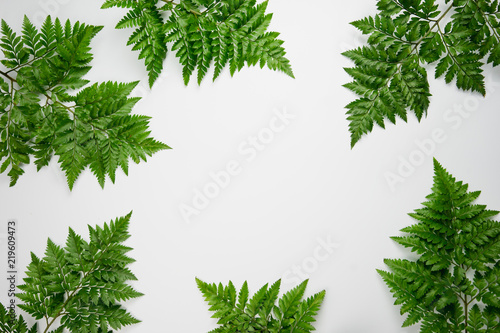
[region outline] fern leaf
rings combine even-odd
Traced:
[[[426,197],[427,201],[423,203],[424,207],[416,210],[410,216],[416,219],[417,223],[402,230],[408,236],[392,238],[397,242],[417,253],[418,261],[400,260],[384,260],[391,272],[377,270],[396,299],[395,304],[401,306],[401,314],[409,314],[403,324],[404,328],[422,321],[421,332],[448,332],[460,328],[461,332],[466,326],[468,332],[489,332],[489,327],[497,327],[495,316],[481,311],[479,307],[500,308],[500,290],[497,285],[500,280],[500,224],[490,219],[499,212],[487,210],[485,205],[473,204],[479,195],[478,191],[468,193],[468,185],[458,181],[434,159],[434,183],[431,194]]]
[[[280,315],[278,316],[281,321],[286,321],[293,317],[293,316],[297,311],[307,286],[308,280],[306,280],[299,285],[286,293],[283,296],[279,301],[279,307],[278,305]]]
[[[248,287],[248,283],[245,281],[239,293],[238,298],[238,302],[237,306],[240,310],[244,310],[246,307],[248,299],[249,293]]]
[[[406,52],[395,53],[370,47],[365,47],[345,52],[344,55],[352,59],[357,66],[353,68],[346,68],[346,72],[356,80],[343,86],[362,96],[362,97],[346,106],[351,135],[351,145],[354,146],[364,134],[369,133],[375,123],[385,129],[384,119],[388,119],[395,124],[398,117],[405,121],[407,120],[406,109],[411,105],[416,115],[420,116],[427,111],[429,93],[427,80],[424,73],[415,74],[410,70],[418,65],[415,58],[408,58]],[[423,105],[418,103],[424,101]]]
[[[144,59],[151,87],[163,69],[163,62],[167,55],[167,43],[172,42],[171,50],[175,52],[183,68],[182,72],[184,83],[188,84],[195,71],[199,85],[213,64],[214,68],[214,81],[228,64],[231,76],[246,65],[251,66],[258,64],[263,68],[266,64],[269,69],[281,71],[294,78],[291,67],[281,40],[277,39],[279,33],[267,32],[272,16],[266,13],[267,1],[256,5],[256,0],[228,1],[217,0],[209,1],[198,1],[182,0],[178,3],[168,2],[164,3],[157,0],[147,0],[134,3],[117,0],[107,0],[101,8],[124,7],[132,9],[118,23],[117,28],[136,28],[129,37],[128,45],[134,44],[133,50],[140,51],[139,58]],[[158,5],[159,1],[163,6]]]
[[[25,17],[20,37],[2,20],[1,28],[0,47],[4,52],[11,69],[0,73],[0,165],[0,173],[7,172],[13,186],[24,172],[22,166],[28,164],[33,156],[38,170],[48,165],[55,154],[66,176],[69,188],[72,189],[77,178],[87,167],[95,175],[100,185],[104,186],[107,177],[115,181],[117,167],[122,168],[127,174],[129,158],[138,163],[155,153],[170,147],[149,137],[149,117],[130,115],[133,107],[140,99],[127,97],[138,83],[116,83],[108,82],[87,86],[89,82],[84,77],[91,68],[90,63],[92,57],[90,45],[92,40],[102,27],[88,25],[78,22],[72,24],[69,20],[62,22],[49,16],[44,22],[40,31]]]
[[[214,312],[212,318],[218,318],[219,327],[210,332],[301,332],[308,333],[314,330],[312,324],[326,293],[323,291],[305,300],[302,300],[307,281],[285,294],[282,299],[278,299],[281,280],[277,281],[270,286],[267,284],[262,287],[249,299],[248,285],[246,280],[238,294],[231,281],[227,286],[206,283],[196,278],[197,285],[210,306],[209,310]],[[275,304],[278,303],[280,308]],[[283,314],[287,315],[286,319]]]
[[[354,68],[345,69],[354,81],[344,85],[359,97],[346,106],[352,148],[366,134],[372,132],[375,123],[385,129],[384,121],[388,119],[395,124],[396,115],[406,121],[406,111],[411,110],[419,121],[426,115],[429,107],[431,94],[427,80],[427,69],[420,64],[427,63],[436,63],[435,78],[443,77],[446,83],[454,82],[459,89],[486,94],[483,70],[485,62],[491,63],[495,66],[500,62],[499,31],[500,25],[497,18],[499,11],[498,2],[474,1],[445,1],[444,9],[435,1],[411,1],[379,0],[377,6],[380,13],[350,23],[368,37],[368,46],[342,53],[356,63]]]
[[[57,245],[49,238],[44,258],[40,259],[32,253],[32,261],[28,267],[27,276],[24,280],[25,284],[18,287],[24,292],[16,295],[25,303],[19,306],[37,319],[47,318],[52,324],[55,319],[60,319],[61,327],[53,332],[61,332],[65,328],[71,331],[88,332],[106,332],[110,329],[119,329],[139,322],[122,307],[120,302],[143,296],[129,285],[127,281],[137,279],[127,267],[134,260],[126,255],[131,249],[122,244],[129,238],[128,229],[131,213],[100,227],[89,227],[90,242],[85,241],[70,228],[65,248]]]
[[[7,60],[2,60],[1,63],[8,68],[15,68],[27,62],[29,55],[25,50],[23,41],[22,37],[17,35],[2,18],[0,31],[2,35],[0,46],[3,53]]]
[[[36,52],[40,47],[40,41],[41,37],[36,27],[30,21],[27,16],[24,16],[23,23],[22,34],[23,42],[25,46],[25,50],[32,56],[36,56]]]

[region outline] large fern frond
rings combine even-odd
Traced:
[[[107,332],[112,329],[116,330],[139,322],[121,306],[121,302],[143,295],[136,291],[127,282],[137,279],[127,266],[135,261],[127,255],[132,249],[122,244],[130,237],[128,230],[131,213],[108,223],[101,227],[89,227],[90,241],[85,240],[70,228],[65,247],[58,246],[52,240],[48,240],[45,256],[41,259],[32,253],[24,284],[18,287],[22,292],[16,296],[24,302],[18,306],[36,319],[44,319],[50,327],[56,320],[60,320],[61,326],[60,331],[65,328],[72,332]]]
[[[139,58],[144,60],[149,76],[151,87],[163,69],[163,62],[167,55],[167,43],[172,43],[171,50],[175,52],[183,68],[184,83],[188,84],[194,72],[197,71],[197,81],[199,85],[213,63],[214,69],[213,81],[219,76],[224,68],[229,67],[231,76],[245,66],[266,66],[271,69],[281,71],[294,78],[289,60],[285,57],[286,53],[282,46],[284,42],[278,38],[279,33],[267,31],[273,14],[266,14],[268,1],[258,4],[253,0],[217,0],[205,1],[181,0],[178,4],[171,1],[148,0],[128,1],[107,0],[101,8],[120,7],[130,8],[129,12],[117,23],[117,28],[136,28],[129,39],[128,44],[133,45],[133,50],[140,51]]]
[[[7,69],[0,72],[0,172],[5,172],[8,168],[12,186],[23,173],[22,164],[28,164],[33,157],[38,170],[48,165],[54,155],[58,155],[61,166],[66,175],[70,190],[83,170],[89,168],[96,176],[103,187],[107,176],[114,182],[117,167],[121,167],[127,174],[129,158],[138,163],[158,151],[169,147],[149,137],[148,117],[131,115],[132,108],[139,99],[128,97],[138,82],[125,84],[109,82],[87,86],[89,82],[83,77],[91,68],[90,63],[92,59],[90,44],[92,39],[102,28],[78,23],[53,21],[49,15],[39,31],[25,16],[21,37],[11,30],[6,22],[2,21],[0,46],[6,58],[0,61]]]
[[[360,97],[346,106],[352,148],[363,135],[372,131],[375,123],[385,129],[385,120],[396,123],[397,118],[407,122],[407,112],[412,111],[419,121],[426,115],[430,104],[430,92],[425,64],[435,64],[435,78],[443,77],[447,83],[454,81],[457,87],[463,90],[486,94],[483,71],[485,62],[492,63],[494,67],[500,63],[500,53],[499,40],[500,26],[497,18],[500,8],[497,0],[493,2],[480,0],[460,1],[417,0],[413,1],[391,0],[379,0],[377,4],[379,13],[350,23],[367,36],[369,45],[342,53],[354,62],[355,67],[345,69],[354,81],[343,85]]]
[[[402,230],[407,236],[392,237],[396,242],[408,248],[419,256],[417,261],[391,259],[384,260],[391,272],[378,271],[396,299],[395,304],[401,306],[401,314],[407,314],[403,327],[422,322],[421,332],[463,332],[468,327],[467,332],[497,332],[500,328],[500,223],[491,219],[499,212],[487,210],[485,205],[473,204],[481,192],[468,192],[468,185],[458,181],[434,159],[435,174],[433,187],[422,207],[409,215],[418,221],[417,223]]]

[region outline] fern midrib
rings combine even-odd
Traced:
[[[456,294],[462,302],[464,306],[464,333],[467,333],[468,322],[469,320],[468,316],[469,308],[470,303],[474,300],[473,296],[469,301],[467,294],[460,292]],[[460,208],[456,206],[455,201],[453,197],[454,189],[449,187],[447,182],[445,180],[444,184],[447,190],[449,195],[448,199],[451,204],[451,215],[452,213],[451,227],[455,226],[457,218],[456,215],[456,211]],[[469,270],[470,266],[466,268],[464,265],[460,265],[452,260],[452,264],[463,269],[467,272]],[[452,238],[451,240],[455,249],[457,246],[456,242]],[[446,42],[443,39],[443,43],[447,46]],[[467,277],[464,278],[467,279]]]

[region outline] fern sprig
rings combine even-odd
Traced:
[[[350,23],[368,36],[368,45],[342,53],[354,62],[355,67],[345,69],[354,81],[343,85],[360,97],[346,106],[352,147],[358,142],[363,135],[372,131],[375,123],[384,129],[386,119],[395,124],[398,117],[406,122],[408,110],[414,113],[419,122],[426,115],[430,104],[430,89],[427,77],[427,64],[436,64],[435,78],[443,77],[447,83],[454,81],[458,89],[486,94],[483,71],[485,62],[492,63],[495,67],[499,62],[500,47],[498,46],[500,31],[496,15],[499,11],[498,1],[492,2],[479,0],[463,1],[446,1],[443,5],[436,0],[403,1],[397,0],[379,0],[377,3],[379,14]],[[439,6],[446,5],[441,11]]]
[[[170,147],[149,137],[149,117],[131,115],[132,108],[140,99],[128,97],[138,82],[126,83],[107,82],[88,86],[89,82],[83,77],[91,68],[90,63],[92,59],[90,44],[92,39],[102,28],[79,23],[71,24],[69,20],[63,24],[59,19],[53,21],[49,15],[44,22],[40,31],[25,16],[20,37],[2,19],[1,28],[2,37],[0,45],[5,57],[1,62],[7,69],[0,72],[0,173],[8,170],[12,187],[23,173],[22,165],[30,163],[33,156],[38,170],[48,165],[54,155],[58,156],[61,168],[65,172],[70,190],[83,170],[90,168],[103,188],[107,176],[114,184],[117,167],[121,167],[124,172],[128,173],[128,159],[138,163],[155,153]]]
[[[253,0],[216,0],[204,1],[182,0],[178,3],[168,0],[142,0],[136,1],[106,0],[101,8],[121,7],[131,9],[118,23],[116,29],[135,28],[128,41],[128,45],[133,45],[132,50],[140,51],[139,58],[144,60],[149,76],[149,85],[153,85],[163,69],[163,64],[168,52],[167,43],[172,43],[171,51],[175,51],[183,68],[184,84],[188,84],[193,73],[197,70],[197,83],[201,83],[213,63],[214,69],[213,81],[217,78],[225,67],[229,66],[231,76],[245,66],[254,66],[258,64],[262,69],[266,64],[269,69],[280,71],[294,78],[289,60],[285,57],[286,53],[282,46],[284,42],[278,39],[279,33],[267,31],[273,14],[266,14],[268,1],[258,4]]]
[[[214,312],[212,318],[217,318],[220,326],[210,332],[275,332],[311,332],[315,330],[312,324],[325,296],[325,291],[320,292],[303,301],[303,297],[308,281],[305,281],[295,288],[284,294],[282,298],[278,299],[281,281],[276,281],[271,287],[267,284],[261,288],[249,299],[248,285],[246,280],[238,293],[231,280],[227,286],[206,283],[196,278],[198,287],[210,306],[209,310]]]
[[[61,332],[65,328],[72,332],[106,332],[110,329],[117,329],[140,322],[121,306],[120,302],[143,296],[126,283],[137,279],[127,266],[135,261],[126,255],[132,249],[122,244],[129,238],[128,229],[131,213],[100,227],[89,227],[90,241],[85,241],[70,228],[65,248],[58,246],[52,240],[48,239],[45,257],[41,259],[32,253],[24,284],[18,287],[23,292],[16,295],[24,303],[18,306],[36,319],[44,319],[46,326],[44,333],[48,332],[59,319],[61,327],[55,330]]]
[[[393,259],[388,259],[384,261],[391,271],[378,271],[396,299],[395,304],[401,305],[401,314],[407,314],[403,327],[422,322],[421,333],[440,332],[495,332],[500,329],[500,223],[491,219],[499,213],[495,211],[487,210],[485,205],[473,205],[480,192],[468,192],[468,185],[458,181],[434,159],[435,176],[432,193],[428,196],[423,208],[417,209],[411,215],[418,223],[401,230],[408,236],[391,237],[398,243],[408,248],[420,257],[416,261]]]

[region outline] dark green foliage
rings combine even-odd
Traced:
[[[304,333],[314,331],[312,324],[315,320],[314,318],[319,310],[326,291],[322,291],[303,301],[304,293],[308,282],[307,280],[285,294],[278,300],[278,296],[281,283],[280,279],[271,286],[265,285],[250,299],[246,280],[238,294],[231,280],[227,286],[206,283],[196,278],[198,287],[210,306],[210,311],[215,312],[212,318],[218,318],[219,328],[212,330],[211,333],[222,332],[264,332],[283,333],[300,332]]]
[[[283,41],[278,39],[279,32],[266,32],[273,14],[266,14],[267,1],[256,5],[256,0],[180,0],[179,4],[171,0],[106,0],[101,8],[119,7],[131,9],[117,25],[116,28],[136,28],[129,39],[128,45],[134,45],[132,50],[140,50],[139,59],[143,59],[149,74],[149,82],[151,87],[161,73],[167,53],[167,43],[172,42],[171,50],[176,51],[176,55],[183,66],[183,76],[186,86],[194,71],[197,70],[197,80],[199,85],[213,62],[214,68],[213,81],[217,78],[225,67],[229,66],[231,75],[240,70],[246,65],[251,66],[259,64],[261,68],[267,64],[269,69],[282,71],[293,78],[293,74],[289,61],[285,56],[286,52],[282,46]]]
[[[159,150],[168,149],[166,145],[150,138],[148,129],[149,117],[130,114],[132,108],[140,99],[127,97],[138,83],[117,83],[109,82],[88,86],[89,81],[84,79],[84,75],[91,69],[90,63],[92,59],[90,41],[102,28],[79,23],[71,24],[68,20],[65,24],[47,17],[40,31],[25,17],[23,23],[22,34],[18,36],[2,19],[0,47],[5,57],[1,62],[7,69],[0,71],[0,163],[0,172],[4,172],[10,167],[9,174],[12,187],[23,173],[22,164],[28,164],[33,157],[38,170],[48,165],[53,155],[57,155],[62,169],[65,173],[70,189],[83,170],[88,167],[96,176],[100,185],[104,186],[106,175],[114,182],[116,169],[120,167],[127,174],[129,158],[138,163]]]
[[[29,328],[22,316],[16,317],[15,314],[7,309],[0,303],[0,332],[5,333],[37,333],[37,326],[36,324]]]
[[[122,244],[130,237],[128,229],[131,213],[101,227],[89,227],[90,241],[85,241],[70,228],[65,247],[60,247],[49,239],[44,258],[40,259],[35,254],[31,254],[31,262],[26,273],[25,284],[17,287],[24,292],[16,295],[24,303],[18,306],[38,320],[42,319],[47,325],[45,332],[59,319],[61,325],[55,332],[63,332],[64,328],[71,332],[86,333],[108,332],[111,328],[115,330],[140,322],[130,315],[119,303],[142,295],[126,283],[137,279],[127,266],[135,260],[126,255],[132,249]]]
[[[363,135],[372,131],[374,123],[384,128],[386,118],[394,124],[398,118],[407,121],[407,110],[412,111],[419,121],[426,115],[430,102],[430,92],[425,64],[435,64],[435,78],[443,77],[447,83],[454,81],[457,87],[463,90],[478,92],[484,96],[486,92],[484,81],[483,70],[486,61],[496,67],[500,62],[500,6],[498,1],[474,0],[467,1],[461,0],[439,2],[435,0],[378,0],[379,14],[350,23],[364,34],[369,35],[367,46],[342,53],[354,62],[355,68],[346,68],[347,73],[355,80],[344,85],[360,97],[346,106],[351,136],[351,146],[355,145]]]
[[[391,238],[420,256],[417,261],[394,259],[384,260],[391,272],[378,271],[396,298],[395,305],[401,305],[401,314],[408,314],[403,327],[409,326],[418,322],[422,323],[420,332],[424,333],[467,332],[471,333],[488,332],[500,332],[500,223],[491,219],[499,212],[487,210],[485,205],[473,204],[481,192],[467,192],[468,185],[456,180],[435,160],[434,186],[423,207],[409,215],[419,222],[401,230],[409,235]]]

